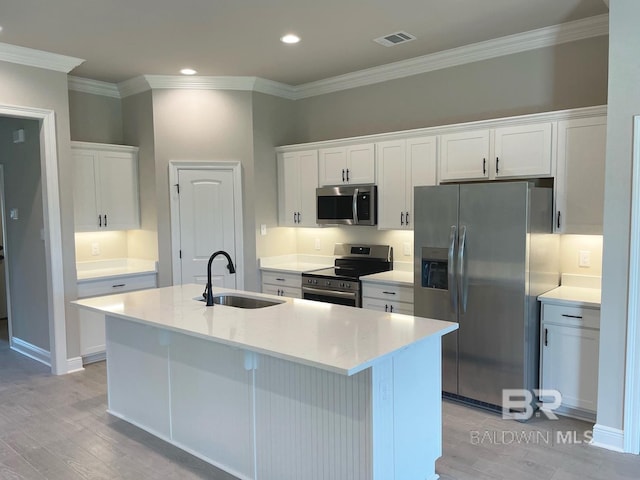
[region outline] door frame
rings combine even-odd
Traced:
[[[625,393],[623,426],[624,442],[624,452],[640,454],[640,378],[640,324],[640,268],[638,264],[640,260],[640,115],[634,116],[633,133],[631,212],[630,252],[629,265],[628,300],[626,358]]]
[[[3,242],[2,240],[4,258],[7,259],[7,252],[8,248],[7,245],[5,205],[5,193],[4,170],[4,165],[0,164],[0,219]],[[10,346],[13,341],[11,313],[10,277],[10,273],[7,260],[5,263],[4,273],[5,279],[6,301],[7,312],[8,336]]]
[[[236,289],[244,290],[244,257],[243,224],[241,162],[237,161],[169,161],[169,188],[171,225],[172,277],[174,286],[181,283],[180,234],[179,196],[176,188],[180,170],[232,171],[234,186],[235,246],[236,268]]]
[[[47,282],[49,337],[49,364],[54,375],[61,375],[69,372],[67,354],[65,304],[65,294],[63,270],[63,254],[62,231],[59,186],[57,142],[54,110],[0,104],[0,116],[38,120],[40,124],[40,143],[41,183],[43,193],[44,235],[46,262],[45,274]],[[12,349],[22,352],[22,349],[15,345],[11,337],[10,344]]]

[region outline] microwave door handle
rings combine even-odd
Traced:
[[[353,200],[352,208],[353,212],[353,220],[354,224],[358,224],[359,223],[358,218],[358,200],[359,190],[360,189],[356,188],[354,189]]]
[[[450,297],[451,307],[454,317],[457,317],[458,313],[458,298],[456,276],[456,272],[454,267],[455,263],[455,249],[457,233],[457,227],[453,225],[450,230],[450,239],[448,253],[448,286]]]

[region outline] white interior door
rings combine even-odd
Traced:
[[[232,170],[214,169],[199,170],[189,169],[178,169],[179,197],[179,231],[181,258],[180,264],[181,276],[181,283],[191,283],[206,284],[207,265],[210,255],[218,250],[226,251],[237,266],[236,255],[234,196],[234,178]],[[228,273],[226,257],[218,256],[212,264],[212,284],[219,287],[236,288],[236,276]]]

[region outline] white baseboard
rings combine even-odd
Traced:
[[[10,348],[15,351],[50,367],[51,367],[51,357],[50,352],[43,349],[16,337],[12,337],[10,341]]]
[[[624,431],[622,430],[596,424],[593,429],[593,438],[591,444],[592,445],[614,451],[620,452],[624,452]]]
[[[72,373],[84,370],[82,357],[72,357],[74,358],[67,359],[67,373]]]

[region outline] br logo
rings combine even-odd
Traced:
[[[538,408],[548,419],[555,420],[559,418],[552,412],[560,407],[562,402],[562,396],[560,392],[556,390],[538,389],[529,390],[525,389],[504,389],[502,395],[502,419],[529,420]]]

